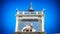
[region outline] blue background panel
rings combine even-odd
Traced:
[[[30,24],[32,23],[33,24],[33,28],[36,29],[36,32],[40,32],[40,24],[39,20],[28,20],[26,21],[21,21],[20,24],[20,32],[23,28],[23,26],[24,28],[27,21],[29,25]],[[37,26],[37,24],[38,24],[38,25]]]

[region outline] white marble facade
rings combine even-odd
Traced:
[[[20,20],[31,20],[29,19],[35,20],[39,20],[40,22],[40,32],[44,32],[44,10],[46,9],[41,10],[43,11],[36,11],[35,13],[32,7],[32,3],[31,3],[29,11],[28,9],[29,13],[28,11],[29,14],[28,14],[24,11],[20,12],[17,8],[16,10],[17,14],[16,12],[16,25],[15,32],[20,32],[20,28],[19,30],[20,26],[19,28],[20,23]],[[27,25],[24,27],[23,28],[21,31],[21,32],[36,32],[36,29],[35,29],[31,27],[33,25]],[[32,30],[33,31],[31,31],[31,30]]]

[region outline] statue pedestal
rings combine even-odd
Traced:
[[[47,34],[44,32],[16,32],[13,34]]]

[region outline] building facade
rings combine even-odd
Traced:
[[[43,34],[45,34],[44,27],[44,15],[45,17],[44,12],[45,9],[44,9],[41,11],[37,11],[33,10],[32,4],[31,2],[30,9],[28,10],[20,12],[17,8],[16,10],[17,14],[16,12],[16,25],[15,32],[21,32],[19,33],[24,32],[36,32],[36,30],[37,29],[33,28],[33,24],[31,22],[30,24],[27,22],[25,22],[25,25],[22,29],[22,31],[19,26],[20,25],[20,21],[23,20],[38,20],[40,23],[40,33]],[[35,11],[35,12],[34,13],[34,11]],[[43,32],[44,33],[42,33],[42,32]],[[39,33],[38,32],[38,34],[39,34]]]

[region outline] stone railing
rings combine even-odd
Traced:
[[[18,11],[17,14],[21,14],[25,15],[28,14],[29,15],[36,14],[37,15],[42,13],[38,11],[33,12],[25,11]]]

